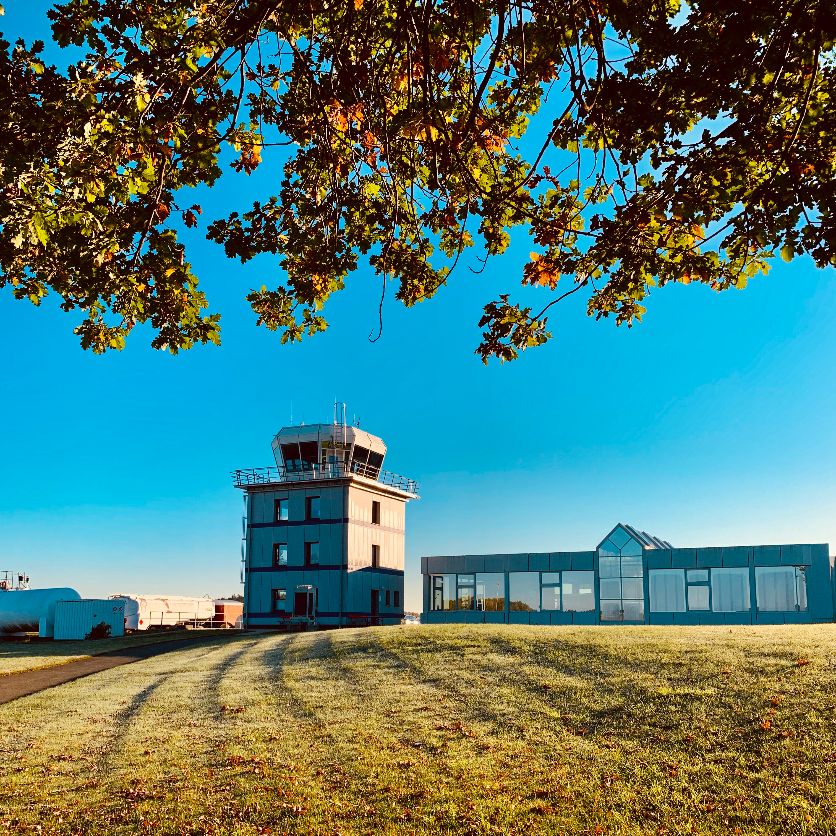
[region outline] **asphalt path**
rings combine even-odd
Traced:
[[[75,661],[30,671],[26,671],[0,676],[0,705],[5,703],[112,668],[146,659],[165,653],[185,648],[205,641],[207,637],[196,637],[118,649]]]

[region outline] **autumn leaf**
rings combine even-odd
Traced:
[[[557,271],[552,260],[535,252],[530,252],[531,261],[524,267],[524,282],[528,284],[544,286],[554,289],[560,279],[560,275]]]

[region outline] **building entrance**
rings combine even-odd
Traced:
[[[316,613],[316,587],[308,585],[301,585],[296,587],[294,598],[293,615],[295,619],[302,620],[315,621]]]

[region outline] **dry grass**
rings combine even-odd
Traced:
[[[162,642],[195,636],[192,631],[180,630],[145,632],[123,637],[90,641],[58,641],[34,639],[0,639],[0,676],[20,672],[52,667],[107,652],[135,646]]]
[[[569,628],[482,626],[380,628],[288,636],[248,635],[218,640],[111,671],[0,707],[0,827],[12,832],[100,834],[376,834],[383,833],[728,834],[836,834],[836,626],[761,628]]]

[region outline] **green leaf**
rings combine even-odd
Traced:
[[[32,227],[38,239],[43,246],[47,245],[49,239],[44,219],[40,213],[33,214],[32,223]]]

